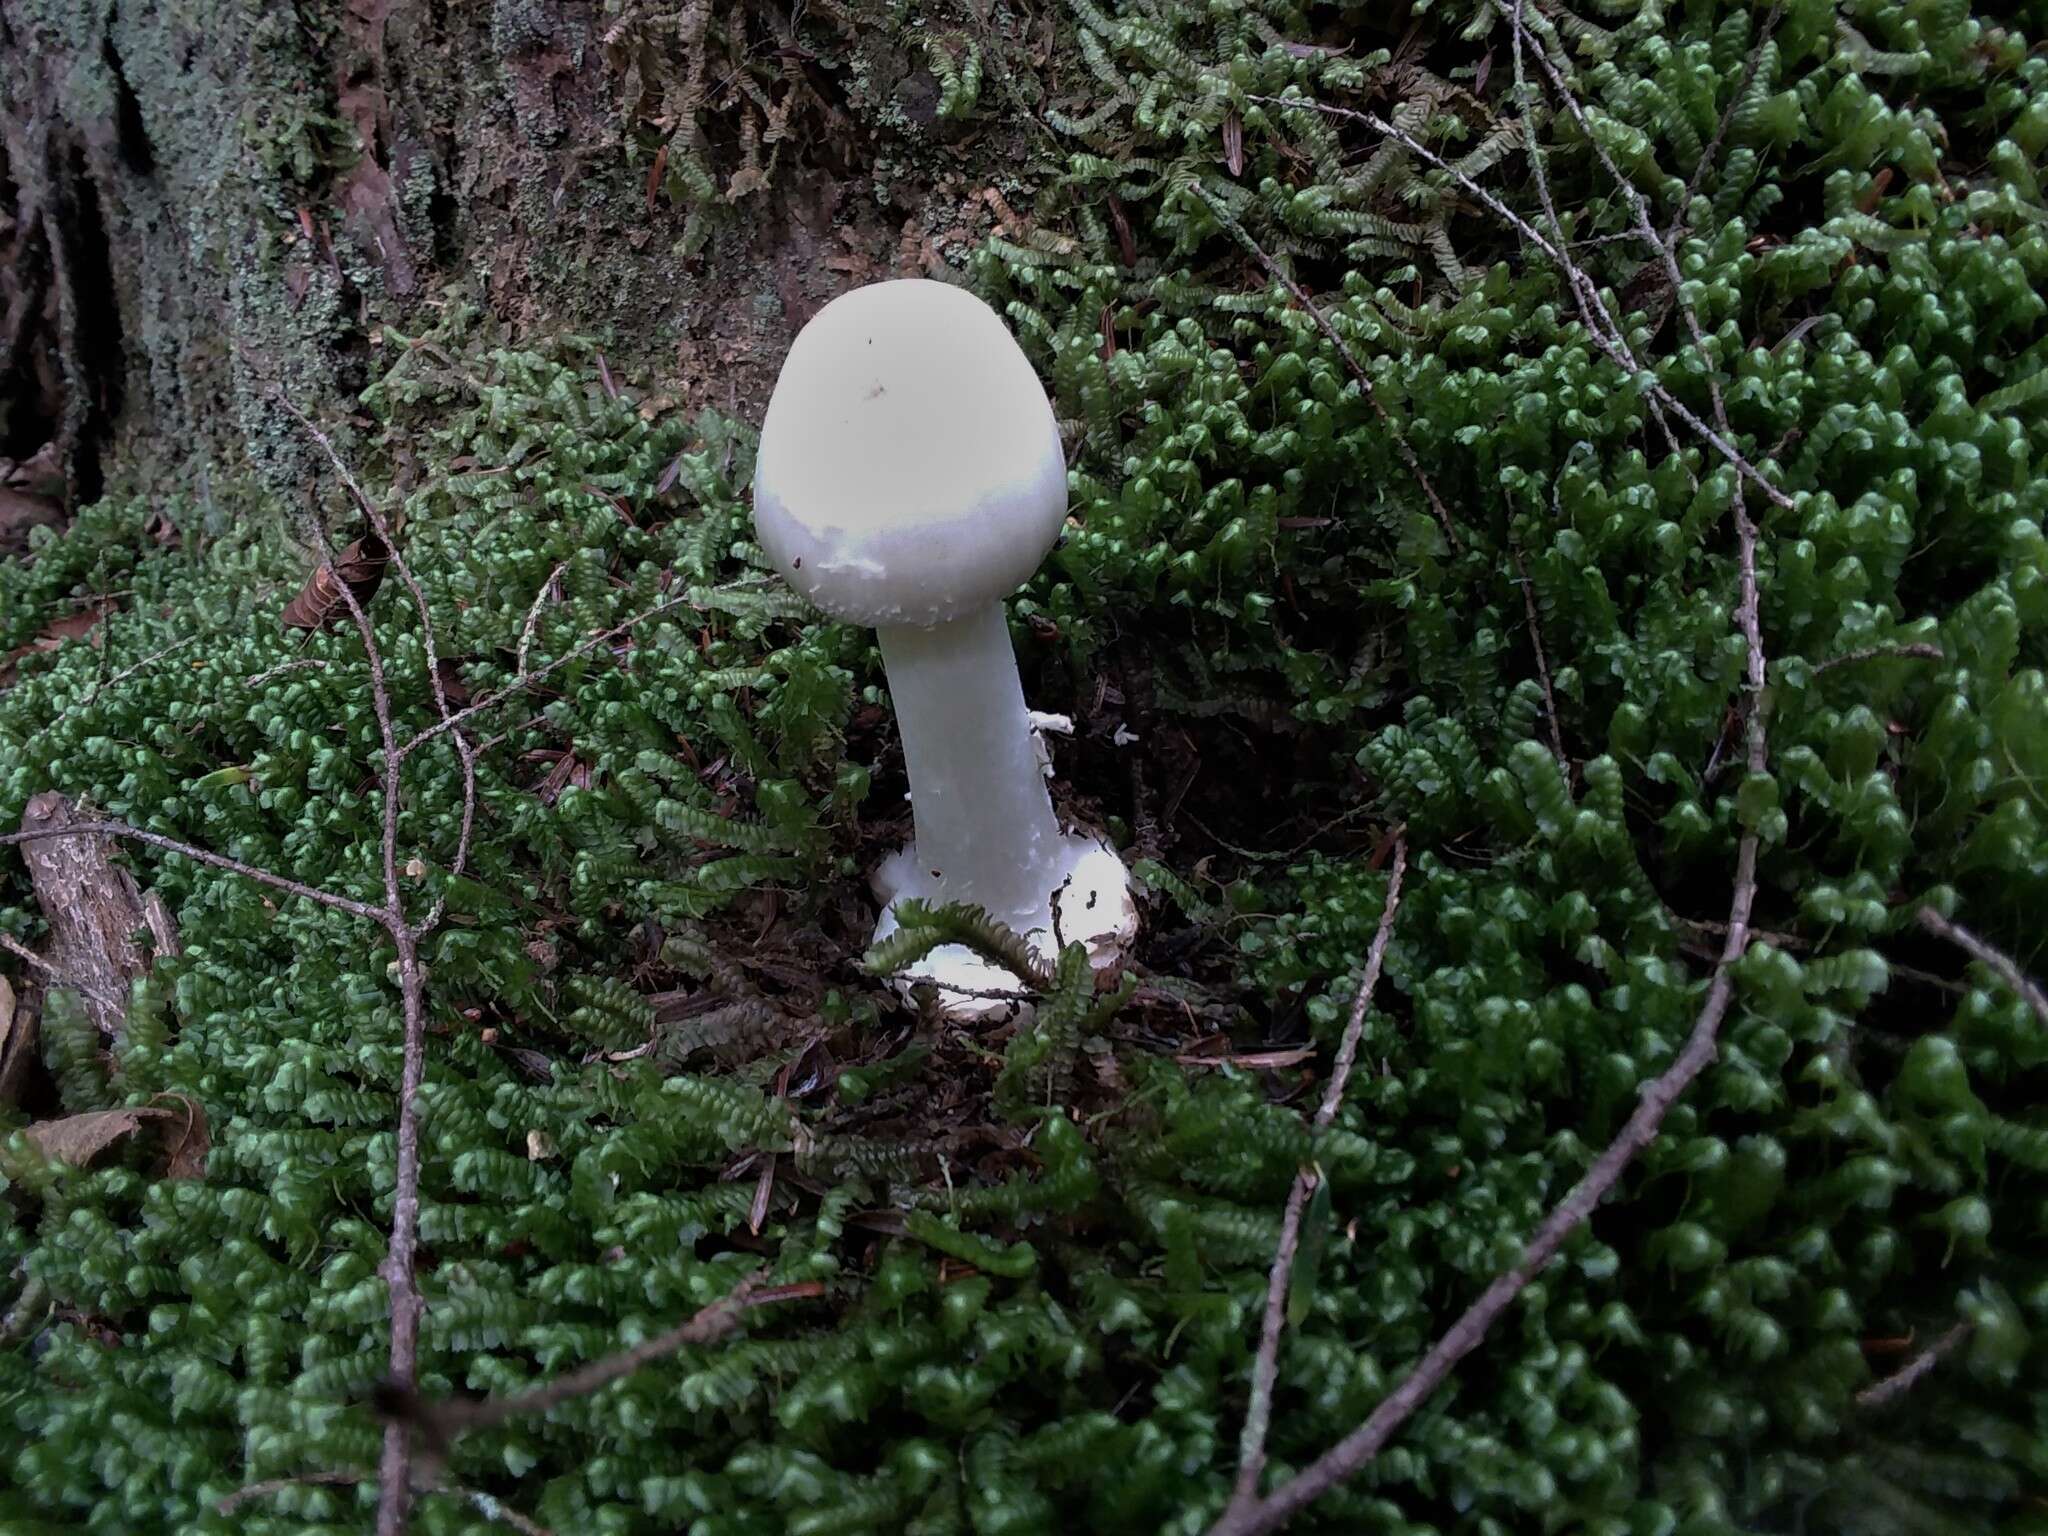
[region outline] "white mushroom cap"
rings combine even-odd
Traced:
[[[1002,319],[987,304],[951,284],[912,278],[854,289],[825,305],[799,333],[785,361],[765,415],[754,479],[755,525],[761,545],[794,587],[828,615],[857,624],[930,626],[1004,599],[1031,576],[1059,534],[1067,502],[1063,448],[1042,384]]]

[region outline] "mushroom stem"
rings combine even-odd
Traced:
[[[1059,873],[1062,844],[1030,727],[1003,606],[998,602],[932,627],[881,625],[877,630],[904,747],[915,826],[915,886],[931,900],[978,903],[1001,921],[1025,927],[1042,926]]]

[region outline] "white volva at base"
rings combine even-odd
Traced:
[[[1095,838],[1066,833],[1060,840],[1061,883],[1035,914],[996,914],[1025,937],[1039,958],[1050,966],[1060,951],[1053,924],[1053,900],[1058,903],[1058,933],[1068,943],[1083,943],[1096,970],[1114,965],[1135,936],[1139,920],[1127,869],[1113,848]],[[917,987],[934,987],[943,1013],[954,1019],[997,1021],[1029,1013],[1030,1005],[1010,996],[984,997],[981,993],[1015,994],[1025,985],[1012,972],[963,945],[947,943],[891,979],[906,995]],[[872,878],[876,894],[885,904],[874,935],[878,941],[897,931],[895,902],[912,898],[940,905],[954,899],[920,864],[914,843],[883,861]]]

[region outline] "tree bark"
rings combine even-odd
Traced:
[[[962,126],[935,119],[936,84],[903,26],[864,25],[863,0],[820,0],[808,7],[619,4],[617,0],[253,0],[7,0],[0,8],[0,195],[11,201],[16,279],[0,318],[20,326],[0,388],[11,409],[0,454],[21,459],[54,441],[73,506],[98,497],[117,466],[184,489],[211,523],[236,516],[243,476],[291,504],[315,473],[311,448],[274,410],[274,385],[323,422],[346,422],[359,390],[381,371],[381,326],[419,329],[424,308],[458,285],[512,335],[566,329],[603,338],[615,369],[688,409],[707,405],[756,419],[793,331],[838,290],[884,275],[937,272],[1011,211],[986,185],[999,174],[1012,191],[1034,129],[1016,88]],[[973,27],[1015,56],[1025,96],[1050,47],[1050,21],[1015,22],[1002,40],[960,0],[919,0],[920,12]],[[37,389],[37,367],[59,374],[55,391]]]
[[[21,845],[36,897],[52,935],[42,960],[51,984],[77,990],[84,1010],[107,1043],[120,1039],[131,983],[146,973],[153,960],[134,940],[145,929],[151,936],[155,955],[175,955],[179,947],[175,923],[156,894],[142,892],[127,869],[112,862],[110,838],[54,837]],[[45,832],[83,820],[63,795],[52,792],[34,796],[24,809],[22,831]]]

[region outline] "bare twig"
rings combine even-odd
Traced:
[[[369,1474],[358,1471],[327,1471],[270,1479],[241,1488],[217,1501],[215,1508],[220,1515],[231,1515],[244,1505],[297,1487],[314,1486],[355,1486],[369,1480]],[[420,1487],[417,1491],[460,1498],[474,1507],[487,1519],[503,1524],[525,1536],[552,1536],[548,1529],[508,1506],[495,1496],[479,1490],[443,1483]]]
[[[1655,1138],[1667,1112],[1718,1053],[1718,1035],[1734,996],[1734,966],[1747,950],[1757,889],[1758,837],[1751,831],[1739,839],[1726,939],[1699,1015],[1672,1065],[1646,1085],[1628,1122],[1531,1236],[1520,1262],[1495,1280],[1427,1350],[1410,1373],[1358,1427],[1265,1499],[1231,1503],[1208,1536],[1255,1536],[1270,1532],[1367,1464],[1435,1392],[1618,1183],[1627,1166]],[[1766,659],[1761,631],[1756,528],[1738,484],[1734,508],[1739,564],[1739,600],[1735,622],[1745,642],[1746,740],[1749,769],[1762,774],[1768,765],[1764,700]],[[1490,194],[1404,134],[1370,114],[1325,108],[1361,118],[1446,170],[1564,266],[1564,254]],[[1668,395],[1665,402],[1779,504],[1790,504],[1784,493],[1769,485],[1725,438]]]
[[[516,654],[516,675],[524,677],[528,670],[528,657],[543,606],[553,592],[567,562],[559,562],[538,590],[523,623]]]
[[[1287,1201],[1276,1256],[1269,1275],[1260,1342],[1255,1358],[1245,1422],[1241,1435],[1239,1471],[1230,1510],[1243,1510],[1257,1502],[1258,1484],[1266,1462],[1265,1441],[1270,1420],[1289,1285],[1299,1245],[1302,1215],[1320,1174],[1306,1166],[1298,1172]],[[1388,887],[1378,928],[1372,941],[1327,1088],[1313,1122],[1319,1130],[1331,1124],[1341,1104],[1355,1060],[1364,1022],[1379,980],[1398,909],[1407,860],[1406,840],[1397,830]]]
[[[1427,163],[1446,172],[1481,203],[1562,269],[1566,264],[1565,255],[1549,239],[1487,189],[1402,130],[1373,113],[1300,98],[1250,96],[1248,100],[1295,110],[1315,111],[1331,116],[1358,120],[1398,142]],[[1762,472],[1718,431],[1677,398],[1652,375],[1631,365],[1625,356],[1601,333],[1589,333],[1590,339],[1617,364],[1639,380],[1649,394],[1708,443],[1728,463],[1759,488],[1771,503],[1787,510],[1797,506],[1793,499],[1763,476]]]
[[[1625,366],[1633,370],[1638,366],[1620,322],[1609,316],[1590,277],[1568,256],[1571,248],[1555,204],[1548,175],[1547,160],[1531,107],[1524,60],[1526,38],[1521,0],[1517,0],[1512,16],[1512,56],[1517,98],[1522,102],[1522,139],[1555,248],[1561,257],[1563,274],[1585,329]],[[1646,403],[1674,456],[1681,452],[1677,437],[1660,403],[1652,395]]]
[[[1973,1330],[1973,1324],[1966,1320],[1954,1325],[1892,1375],[1860,1391],[1854,1398],[1858,1407],[1867,1410],[1881,1409],[1894,1403],[1909,1393],[1918,1382],[1932,1372],[1939,1363],[1961,1346]]]
[[[419,732],[402,746],[402,755],[408,756],[445,732],[459,727],[473,717],[534,685],[558,669],[617,639],[641,624],[690,604],[692,599],[684,595],[663,601],[588,639],[563,655],[530,672],[517,676],[513,681]]]
[[[52,730],[76,711],[90,707],[105,693],[158,662],[187,648],[203,637],[192,635],[160,649],[115,673],[102,682],[98,682],[86,697],[67,706],[41,728],[45,731]]]
[[[1523,24],[1525,0],[1516,0],[1511,14],[1518,88],[1522,85],[1522,52],[1527,41],[1573,119],[1629,205],[1639,234],[1659,263],[1690,336],[1701,355],[1715,426],[1731,446],[1735,440],[1706,340],[1694,306],[1686,296],[1683,279],[1671,249],[1659,238],[1649,215],[1647,202],[1616,164],[1594,132],[1584,110],[1540,38],[1531,38]],[[1609,350],[1625,363],[1631,356],[1624,341],[1619,347]],[[1572,264],[1560,230],[1557,245],[1569,268]],[[1580,288],[1591,291],[1591,281],[1580,271],[1575,280]],[[1621,329],[1616,323],[1609,341],[1622,342]],[[1758,471],[1756,479],[1768,487]]]
[[[1877,658],[1945,660],[1945,654],[1939,646],[1929,643],[1910,643],[1906,644],[1867,647],[1824,660],[1813,665],[1812,670],[1816,675],[1834,668]]]
[[[382,1271],[390,1295],[391,1335],[389,1354],[390,1380],[409,1391],[416,1380],[419,1319],[423,1308],[416,1277],[420,1175],[418,1094],[424,1078],[425,1052],[424,978],[419,964],[416,933],[402,919],[394,893],[390,931],[396,944],[402,998],[403,1044],[391,1237]],[[402,1536],[408,1520],[412,1479],[410,1426],[396,1419],[387,1423],[379,1481],[378,1536]],[[395,799],[387,807],[387,817],[395,821]]]
[[[70,823],[61,827],[0,834],[0,847],[71,836],[111,836],[168,852],[351,915],[382,923],[387,919],[384,909],[293,880],[184,842],[111,820]]]
[[[1367,1464],[1442,1385],[1456,1365],[1482,1341],[1502,1313],[1537,1276],[1612,1189],[1635,1156],[1654,1139],[1672,1104],[1716,1056],[1718,1032],[1733,996],[1733,964],[1746,946],[1748,921],[1756,889],[1757,840],[1751,834],[1740,845],[1729,939],[1702,1010],[1673,1065],[1644,1087],[1638,1107],[1620,1133],[1530,1238],[1520,1263],[1494,1280],[1422,1357],[1408,1377],[1350,1434],[1265,1499],[1232,1508],[1210,1529],[1209,1536],[1255,1536],[1275,1529]]]
[[[233,1514],[245,1504],[268,1498],[295,1488],[313,1486],[356,1486],[367,1480],[365,1472],[337,1470],[307,1473],[263,1480],[236,1490],[216,1502],[216,1512],[224,1516]]]
[[[1513,554],[1547,714],[1554,753],[1560,765],[1569,771],[1570,761],[1562,740],[1560,718],[1545,649],[1539,616],[1525,562],[1520,548],[1515,546]]]
[[[2035,1014],[2043,1024],[2048,1024],[2048,994],[2025,974],[2011,958],[1969,930],[1929,908],[1922,908],[1916,916],[1921,926],[1958,947],[1993,971]]]
[[[315,657],[294,659],[267,669],[244,680],[244,686],[252,688],[261,686],[279,676],[298,670],[323,668],[327,665],[324,659]]]
[[[421,1305],[415,1272],[419,1221],[420,1144],[419,1099],[425,1071],[426,993],[418,943],[442,915],[439,899],[419,922],[409,922],[399,879],[397,846],[403,767],[412,754],[443,734],[454,733],[464,775],[462,822],[454,868],[459,875],[469,851],[474,823],[477,750],[461,729],[466,721],[582,655],[691,600],[682,595],[633,616],[536,671],[522,673],[513,683],[460,711],[452,709],[440,671],[429,603],[384,518],[325,436],[280,390],[277,399],[318,443],[387,547],[420,613],[429,680],[440,720],[403,742],[398,741],[386,664],[364,605],[346,581],[336,585],[364,648],[382,756],[381,862],[384,897],[381,905],[342,896],[123,822],[99,819],[0,835],[0,847],[67,837],[111,837],[139,843],[378,924],[393,938],[402,1003],[403,1057],[398,1109],[396,1174],[391,1238],[382,1273],[390,1292],[391,1334],[389,1377],[394,1393],[407,1397],[414,1390]],[[416,1487],[410,1419],[394,1416],[388,1424],[379,1471],[378,1536],[402,1536]],[[451,1488],[491,1516],[528,1533],[541,1529],[484,1495]],[[255,1486],[230,1499],[260,1496],[298,1481],[360,1481],[363,1474],[319,1474]],[[744,1306],[823,1292],[813,1284],[752,1292]],[[322,517],[311,521],[322,559],[332,568],[336,553]],[[311,659],[283,664],[247,681],[253,687],[296,667],[323,664]],[[524,1411],[559,1384],[517,1400]],[[706,1328],[725,1316],[714,1308],[699,1316]],[[601,1363],[568,1379],[584,1382]],[[729,1297],[725,1306],[735,1313],[742,1304]]]
[[[440,720],[450,724],[451,709],[441,668],[430,603],[384,513],[362,487],[327,435],[279,386],[272,385],[272,395],[319,446],[384,545],[389,560],[407,588],[420,620],[426,675]],[[476,809],[476,751],[464,731],[452,729],[461,769],[463,789],[458,844],[450,870],[456,879],[464,873],[470,849]],[[425,915],[413,925],[416,937],[431,931],[445,910],[446,894],[436,898]],[[398,770],[414,746],[399,747],[387,774],[395,792]],[[388,820],[387,863],[395,860],[396,819]],[[358,606],[348,582],[339,584],[352,611]],[[388,894],[393,911],[399,910],[399,897],[394,885]],[[387,734],[385,745],[387,757],[394,751]],[[381,669],[381,658],[373,659],[373,673]],[[323,524],[320,531],[323,548],[327,542]],[[332,565],[332,550],[324,551]],[[388,694],[384,714],[389,715]],[[365,645],[371,645],[365,628]]]
[[[1705,364],[1710,364],[1706,337],[1698,321],[1695,308],[1685,295],[1684,279],[1671,248],[1659,237],[1650,216],[1647,200],[1620,169],[1594,131],[1584,109],[1540,37],[1529,42],[1540,65],[1569,112],[1631,209],[1638,233],[1662,269],[1685,324]],[[1704,370],[1717,427],[1733,441],[1717,377],[1710,366]],[[1527,0],[1517,0],[1510,19],[1515,35],[1518,68],[1525,35],[1522,11]]]
[[[103,989],[83,978],[70,976],[7,933],[0,932],[0,948],[10,952],[30,967],[43,973],[53,988],[83,993],[107,1009],[118,1012],[126,1008],[126,999],[109,996]],[[6,1023],[4,1017],[0,1017],[0,1024]]]
[[[1714,163],[1737,110],[1753,84],[1761,65],[1763,53],[1783,15],[1783,0],[1777,0],[1767,14],[1747,60],[1743,75],[1722,114],[1691,175],[1672,222],[1661,243],[1668,250],[1674,249],[1688,210],[1706,175]]]
[[[370,673],[371,701],[381,740],[383,793],[381,847],[385,901],[383,921],[395,945],[403,1030],[391,1236],[382,1272],[390,1295],[389,1377],[400,1391],[410,1391],[416,1378],[419,1318],[423,1309],[416,1273],[419,1214],[420,1150],[419,1095],[425,1076],[425,977],[419,961],[419,940],[439,921],[446,897],[437,898],[421,921],[408,921],[399,876],[397,845],[404,763],[422,740],[397,743],[386,665],[367,614],[349,582],[336,584],[362,640]],[[420,621],[427,677],[442,728],[452,731],[464,778],[461,822],[453,873],[460,876],[468,855],[475,816],[476,751],[457,727],[441,675],[430,604],[381,510],[362,488],[325,433],[275,385],[271,393],[322,450],[378,536],[413,599]],[[395,1418],[387,1423],[379,1477],[378,1536],[402,1536],[408,1522],[413,1486],[411,1426]],[[325,559],[331,567],[335,557],[323,518],[316,513],[311,520]]]
[[[419,1140],[417,1095],[424,1076],[425,1040],[424,976],[418,961],[418,932],[407,920],[396,852],[404,759],[397,740],[385,661],[366,610],[349,582],[335,583],[362,643],[370,676],[370,700],[380,739],[382,794],[380,852],[385,905],[376,915],[396,945],[403,1029],[392,1233],[382,1272],[390,1295],[391,1327],[389,1370],[391,1380],[408,1390],[416,1376],[418,1321],[422,1306],[415,1274],[418,1220]],[[376,1536],[403,1536],[408,1524],[413,1493],[410,1427],[396,1420],[387,1424],[380,1468]],[[389,536],[389,529],[322,432],[275,387],[273,393],[325,451],[394,559],[401,559]],[[309,520],[323,560],[331,568],[337,560],[324,517],[316,508]],[[437,693],[441,686],[429,646],[429,668]]]
[[[1197,181],[1190,187],[1272,276],[1284,285],[1339,354],[1379,421],[1389,430],[1397,452],[1429,502],[1453,552],[1463,548],[1450,513],[1428,477],[1405,434],[1391,418],[1361,362],[1305,288],[1274,259],[1230,213],[1220,206]]]
[[[824,1285],[814,1281],[768,1287],[757,1284],[758,1275],[748,1277],[728,1295],[705,1306],[679,1326],[521,1393],[475,1401],[407,1403],[403,1393],[397,1394],[400,1406],[393,1418],[411,1417],[446,1444],[458,1435],[526,1415],[543,1413],[562,1403],[591,1394],[687,1346],[713,1342],[735,1331],[746,1311],[780,1302],[824,1295]]]
[[[552,1531],[507,1505],[497,1497],[480,1490],[444,1485],[438,1491],[461,1497],[487,1519],[505,1525],[524,1536],[552,1536]]]

